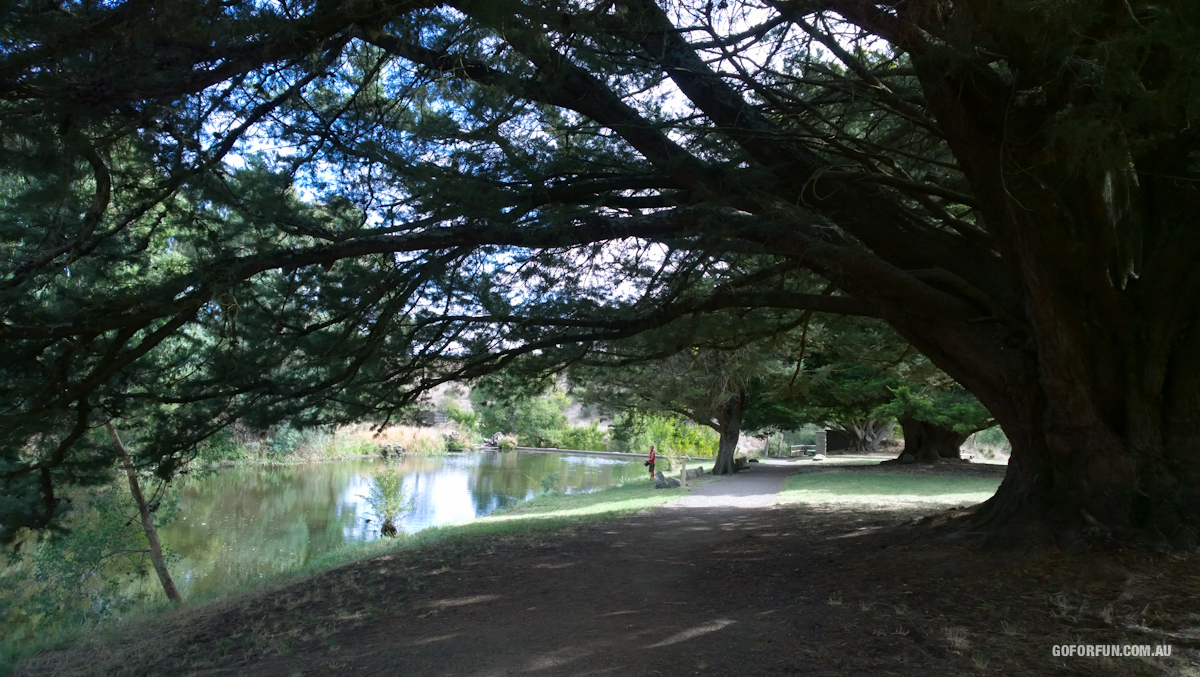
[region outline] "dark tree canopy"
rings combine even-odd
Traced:
[[[1186,2],[754,1],[698,5],[631,0],[592,2],[231,2],[10,3],[0,8],[0,384],[4,526],[48,526],[63,507],[55,489],[112,464],[112,450],[90,446],[88,430],[120,417],[148,463],[168,474],[190,441],[239,416],[274,418],[293,411],[383,419],[423,387],[492,370],[519,355],[568,362],[594,342],[626,337],[692,314],[732,308],[787,324],[807,310],[878,316],[984,402],[1014,444],[1008,477],[978,516],[979,526],[1049,524],[1070,538],[1098,522],[1114,538],[1191,545],[1200,530],[1200,248],[1196,115],[1200,107],[1200,6]]]

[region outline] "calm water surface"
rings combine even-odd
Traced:
[[[290,570],[345,544],[379,538],[378,525],[364,499],[371,487],[371,472],[384,461],[373,459],[293,466],[230,469],[186,483],[181,490],[180,518],[160,531],[163,541],[180,559],[170,567],[184,595],[220,588],[267,574]],[[409,534],[427,527],[467,521],[532,497],[541,491],[541,481],[551,471],[559,475],[558,490],[567,493],[596,490],[639,476],[645,471],[640,460],[559,454],[504,452],[440,456],[407,456],[399,461],[407,494],[414,497],[415,508],[397,526]]]

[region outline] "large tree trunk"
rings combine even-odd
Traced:
[[[1195,547],[1200,531],[1200,321],[1195,311],[1166,301],[1166,295],[1133,293],[1116,305],[1129,306],[1129,316],[1105,313],[1094,307],[1080,309],[1055,268],[1061,261],[1045,261],[1030,277],[1029,335],[1014,329],[1004,341],[979,340],[983,331],[973,328],[895,326],[937,364],[976,395],[995,416],[1013,446],[1006,475],[997,493],[978,509],[972,528],[993,544],[1008,547],[1057,544],[1074,550],[1091,544],[1124,543],[1155,547]],[[1097,297],[1116,291],[1106,277],[1095,285]],[[1148,274],[1132,286],[1151,284]]]
[[[719,446],[712,473],[716,475],[731,474],[735,472],[734,457],[740,436],[740,429],[745,407],[746,393],[740,392],[728,399],[719,409],[716,417],[719,436]]]
[[[132,495],[137,505],[142,525],[148,542],[151,561],[166,595],[173,604],[182,604],[182,599],[165,564],[161,546],[151,512],[141,490],[136,470],[130,455],[120,439],[114,426],[109,420],[106,427],[116,448],[128,481]]]
[[[851,439],[851,445],[848,451],[856,453],[873,453],[878,452],[880,443],[890,435],[895,426],[895,421],[881,421],[875,418],[855,419],[838,424],[838,428]]]
[[[1153,398],[1134,383],[1122,393],[1098,389],[1050,399],[1044,390],[1036,390],[1019,401],[1020,410],[1000,421],[1014,447],[1007,474],[997,494],[980,508],[978,519],[1000,542],[1027,541],[1031,530],[1038,530],[1070,549],[1114,540],[1156,547],[1195,547],[1200,519],[1200,468],[1197,463],[1200,436],[1195,413],[1200,405],[1200,391],[1195,378],[1182,378],[1186,362],[1195,375],[1197,345],[1191,345],[1191,355],[1180,354],[1170,361],[1179,364],[1178,376],[1168,377]],[[1109,417],[1094,402],[1106,394],[1114,408]],[[1055,380],[1043,379],[1055,392]]]
[[[961,459],[961,446],[970,435],[911,418],[905,417],[898,420],[904,435],[904,447],[899,457],[885,463],[904,462],[928,464],[938,463],[945,459]],[[904,458],[911,455],[911,460]]]
[[[832,3],[841,18],[889,40],[908,54],[921,91],[921,106],[963,173],[956,185],[970,193],[970,218],[963,220],[927,199],[921,205],[944,211],[928,219],[880,191],[821,178],[828,166],[810,147],[781,144],[768,117],[759,115],[672,32],[664,14],[643,41],[683,92],[765,168],[777,168],[779,201],[762,208],[773,213],[791,203],[819,210],[863,245],[862,252],[843,256],[848,247],[804,230],[804,218],[761,241],[836,282],[846,294],[861,299],[932,361],[978,397],[999,422],[1014,446],[1003,486],[977,513],[979,529],[996,535],[1044,528],[1071,543],[1083,537],[1194,546],[1200,529],[1200,208],[1195,158],[1200,132],[1170,86],[1195,76],[1180,47],[1193,29],[1163,20],[1150,30],[1126,5],[1107,14],[1096,7],[1076,15],[960,3],[945,11],[934,3]],[[1092,22],[1057,44],[1065,15]],[[1069,63],[1094,63],[1096,73],[1083,78]],[[1039,33],[1012,29],[1022,17]],[[981,39],[1003,47],[980,55]]]
[[[969,337],[963,328],[935,339],[922,327],[927,342],[942,342],[940,361],[994,413],[1014,447],[1006,477],[997,494],[979,510],[980,524],[1026,541],[1031,529],[1054,534],[1059,543],[1074,546],[1111,539],[1154,545],[1195,546],[1200,525],[1200,308],[1200,228],[1195,227],[1200,198],[1194,182],[1171,181],[1194,170],[1186,145],[1168,141],[1135,149],[1121,163],[1068,168],[1047,152],[1055,146],[1044,134],[1053,128],[1036,106],[1000,120],[981,111],[1010,100],[1022,82],[963,95],[962,81],[929,59],[915,59],[923,84],[948,131],[948,140],[967,173],[999,254],[1010,263],[1022,304],[1011,307],[1018,323],[993,313],[995,328],[1006,336],[986,349],[959,344],[953,357],[944,349]]]

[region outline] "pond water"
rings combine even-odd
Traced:
[[[169,566],[184,596],[226,587],[251,578],[291,570],[343,545],[379,538],[379,526],[365,500],[372,484],[371,473],[385,462],[376,458],[306,465],[226,469],[182,485],[179,518],[159,532],[164,543],[180,559]],[[558,474],[558,490],[566,493],[585,492],[617,484],[646,472],[640,460],[564,454],[501,452],[437,456],[408,456],[390,462],[402,468],[404,489],[414,500],[414,509],[396,525],[409,534],[431,526],[467,521],[534,496],[542,491],[541,481],[550,473]]]

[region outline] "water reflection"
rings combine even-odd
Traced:
[[[192,481],[182,487],[181,518],[161,531],[164,543],[181,559],[171,567],[184,594],[222,587],[243,580],[292,569],[342,545],[379,538],[378,522],[373,519],[365,499],[371,487],[371,472],[384,462],[377,460],[359,460],[314,465],[232,469]],[[410,534],[430,526],[463,522],[526,499],[541,491],[541,480],[552,472],[559,476],[557,490],[567,493],[595,490],[639,476],[644,470],[639,460],[553,454],[510,452],[454,455],[441,457],[407,456],[400,460],[404,488],[414,499],[414,510],[396,524]]]

